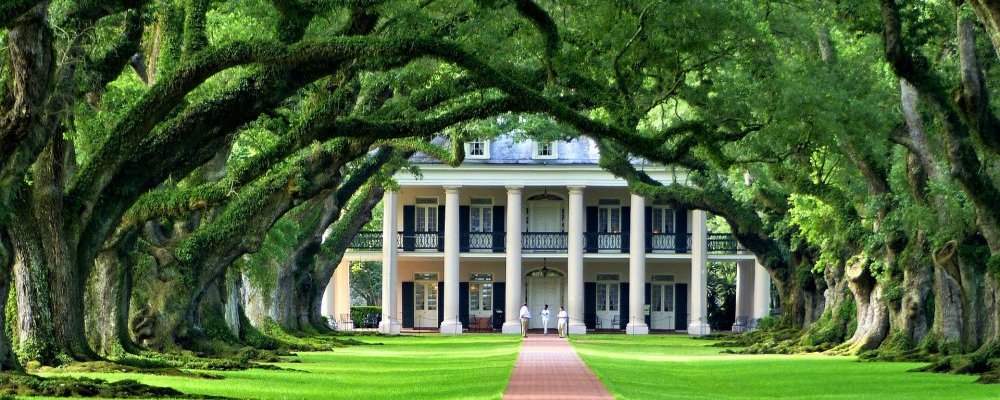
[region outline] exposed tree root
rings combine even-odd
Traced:
[[[992,342],[983,346],[974,353],[939,357],[927,366],[915,369],[914,371],[923,372],[938,372],[962,374],[979,374],[978,383],[1000,383],[1000,342]]]
[[[190,371],[168,366],[158,367],[146,367],[103,361],[96,361],[92,362],[87,362],[73,363],[57,367],[42,367],[28,371],[34,373],[56,372],[65,373],[92,373],[96,372],[115,373],[135,373],[185,377],[190,378],[213,379],[222,379],[222,376],[204,372]]]
[[[114,382],[109,382],[97,379],[60,377],[46,378],[33,375],[0,373],[0,394],[12,396],[89,397],[120,398],[185,398],[218,399],[223,397],[198,395],[188,395],[171,388],[145,385],[132,380],[125,380]]]

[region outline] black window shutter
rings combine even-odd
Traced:
[[[687,223],[688,217],[687,215],[688,209],[681,207],[676,210],[676,231],[677,235],[675,241],[676,252],[681,253],[687,253],[687,233],[688,235]]]
[[[505,233],[506,229],[505,222],[505,210],[504,206],[493,206],[493,233],[492,242],[493,252],[504,252],[505,246]]]
[[[646,298],[645,302],[646,306],[651,306],[649,300],[654,296],[651,296],[653,290],[653,286],[648,283],[646,285]],[[646,309],[644,306],[642,313],[646,315],[646,325],[649,329],[653,329],[651,318],[653,311],[651,307],[650,307],[649,314],[646,314]]]
[[[652,233],[653,229],[652,224],[652,216],[651,207],[646,206],[644,209],[645,240],[645,252],[649,253],[652,249]]]
[[[460,252],[469,252],[469,247],[470,217],[471,210],[469,206],[459,206],[460,246]]]
[[[495,282],[493,285],[493,329],[498,330],[502,329],[502,326],[505,320],[505,282]]]
[[[620,312],[619,319],[620,329],[625,329],[629,320],[630,311],[629,306],[629,282],[621,282],[620,285],[619,296],[620,294],[619,305]]]
[[[414,282],[402,282],[402,328],[414,328]]]
[[[470,315],[469,304],[470,289],[469,282],[459,282],[459,294],[460,298],[459,305],[459,318],[461,322],[463,327],[469,327],[469,319]]]
[[[584,282],[584,323],[588,329],[595,329],[597,317],[596,312],[596,282]]]
[[[413,251],[415,247],[415,240],[414,236],[415,226],[415,206],[411,205],[407,205],[403,207],[403,241],[402,245],[404,251]]]
[[[621,210],[621,251],[625,253],[629,252],[630,240],[629,236],[630,234],[630,223],[631,225],[630,207],[622,207]]]
[[[444,241],[445,219],[445,206],[439,204],[437,213],[438,221],[438,230],[437,251],[444,251]]]
[[[597,252],[597,242],[598,220],[598,207],[586,207],[586,232],[588,233],[586,237],[586,247],[585,251],[589,253]]]
[[[439,326],[443,322],[444,318],[444,311],[445,297],[444,282],[440,281],[438,283],[438,318]]]
[[[679,283],[675,285],[675,330],[687,330],[688,320],[688,300],[687,289],[688,285],[683,283]]]

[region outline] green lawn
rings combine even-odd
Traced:
[[[1000,385],[985,385],[972,383],[977,377],[940,374],[906,372],[920,364],[911,363],[859,362],[850,357],[834,357],[818,355],[736,355],[720,354],[720,348],[704,347],[712,342],[676,335],[655,335],[643,337],[627,337],[623,335],[589,335],[573,337],[572,343],[579,354],[618,399],[886,399],[1000,399]]]
[[[623,335],[586,335],[572,338],[574,347],[596,374],[619,399],[957,399],[1000,399],[1000,385],[984,385],[971,383],[976,377],[939,374],[905,372],[919,365],[911,363],[862,363],[851,358],[814,355],[786,356],[774,355],[752,356],[720,354],[720,348],[707,347],[711,342],[678,335],[656,335],[644,337],[627,337]],[[254,370],[217,373],[225,377],[221,380],[148,375],[94,373],[85,376],[114,380],[132,378],[148,384],[172,387],[187,393],[251,399],[498,399],[506,387],[519,347],[519,338],[499,335],[466,335],[459,337],[427,336],[359,337],[361,341],[374,344],[342,348],[332,352],[300,353],[301,363],[277,364],[292,371]]]
[[[82,375],[110,380],[135,379],[147,384],[172,387],[186,393],[224,396],[245,399],[493,399],[500,398],[507,384],[520,344],[520,338],[496,335],[465,335],[458,337],[428,336],[358,337],[362,342],[382,344],[353,346],[330,352],[300,353],[301,363],[286,363],[277,365],[297,371],[253,370],[218,373],[226,378],[218,380],[148,375],[95,373]]]

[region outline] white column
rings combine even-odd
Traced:
[[[737,262],[736,293],[735,316],[736,319],[732,328],[733,332],[743,332],[748,330],[752,318],[754,301],[753,296],[753,288],[755,272],[753,263],[746,260]]]
[[[692,215],[691,283],[690,285],[691,295],[688,330],[688,335],[699,336],[710,334],[710,329],[707,319],[707,236],[706,215],[703,210],[693,210]]]
[[[400,331],[400,315],[398,308],[396,283],[398,260],[397,231],[396,227],[398,212],[399,194],[395,191],[386,191],[383,197],[383,227],[382,250],[382,318],[379,324],[379,332],[388,335],[398,335]]]
[[[770,276],[765,268],[759,262],[755,260],[754,267],[753,312],[753,316],[754,322],[751,327],[756,326],[756,322],[769,315],[770,311],[771,285]]]
[[[459,213],[459,186],[447,186],[445,190],[445,215],[444,238],[444,319],[440,325],[440,334],[461,334],[463,329],[459,318],[459,294],[460,236]]]
[[[645,203],[644,198],[636,194],[632,194],[630,201],[629,266],[629,321],[626,326],[626,333],[632,335],[643,335],[649,333],[649,329],[645,322],[645,314],[644,310],[645,298],[645,236],[646,232],[645,221]]]
[[[570,334],[586,334],[586,328],[584,317],[583,253],[584,247],[584,221],[583,186],[569,186],[568,228],[567,261],[567,275],[568,285],[567,296],[569,319],[568,330]]]
[[[329,281],[324,291],[321,307],[321,315],[329,319],[336,321],[338,317],[336,307],[336,297],[335,293],[336,289],[336,274]]]
[[[522,292],[522,219],[522,186],[507,186],[506,221],[506,239],[505,250],[506,256],[505,311],[505,321],[502,328],[502,333],[520,335],[519,309],[524,299]]]

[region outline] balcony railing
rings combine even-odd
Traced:
[[[731,254],[743,252],[744,250],[732,234],[726,233],[709,233],[707,236],[707,241],[706,243],[708,252],[719,254]]]
[[[430,250],[439,248],[439,242],[443,241],[443,232],[414,232],[409,237],[404,234],[403,238],[404,244],[404,248],[409,248],[407,240],[412,240],[412,248],[415,250]]]
[[[505,232],[469,232],[468,245],[469,250],[488,250],[495,251],[504,249],[505,237]]]
[[[568,246],[568,234],[564,232],[522,232],[522,250],[532,252],[557,252],[566,251]],[[661,252],[690,253],[692,239],[690,234],[662,233],[649,234],[648,252]],[[440,249],[439,244],[443,243],[443,232],[414,232],[407,234],[399,232],[397,238],[398,247],[403,251],[436,250]],[[585,232],[584,237],[586,251],[616,251],[627,252],[629,249],[622,249],[623,240],[627,237],[627,233],[611,233]],[[505,232],[468,232],[468,250],[479,250],[502,251],[505,247]],[[715,254],[737,254],[747,252],[730,233],[708,233],[706,246],[709,252]],[[358,250],[379,250],[382,246],[382,231],[362,231],[352,239],[348,248]],[[679,237],[684,237],[684,246],[678,246]]]
[[[350,249],[369,250],[376,250],[382,248],[383,234],[381,231],[361,231],[352,240],[349,246]]]
[[[529,251],[566,251],[568,243],[568,237],[566,232],[524,232],[522,235],[522,250]]]
[[[603,232],[585,232],[585,241],[587,249],[586,250],[591,252],[596,251],[622,251],[623,241],[627,234],[623,233]]]

